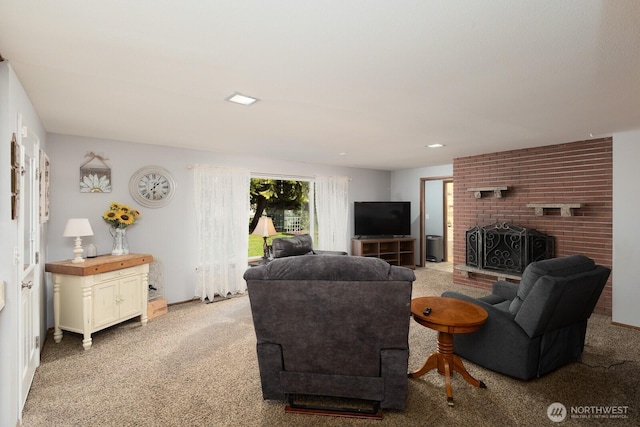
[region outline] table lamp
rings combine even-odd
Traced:
[[[65,237],[75,237],[75,244],[73,252],[74,252],[75,256],[72,261],[74,264],[86,261],[82,258],[83,249],[81,243],[81,236],[91,236],[94,234],[88,219],[86,218],[70,218],[67,223],[63,235]]]
[[[261,216],[256,227],[252,233],[254,235],[258,235],[263,236],[264,240],[263,247],[264,254],[263,255],[263,262],[267,262],[269,258],[269,253],[267,241],[267,238],[271,236],[277,235],[277,231],[276,231],[273,223],[272,218],[265,216]]]

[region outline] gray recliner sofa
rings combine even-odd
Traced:
[[[487,321],[478,332],[454,335],[454,350],[456,354],[491,370],[524,380],[544,375],[580,357],[583,351],[588,320],[610,275],[610,268],[595,265],[594,261],[582,255],[573,255],[567,257],[544,260],[531,263],[525,269],[520,284],[501,281],[494,283],[491,295],[478,299],[454,292],[444,292],[442,296],[463,299],[474,303],[486,309],[489,315]]]
[[[329,255],[325,256],[298,256],[276,259],[268,264],[248,269],[245,273],[257,342],[257,351],[263,399],[284,400],[296,395],[329,396],[380,402],[378,407],[403,410],[406,402],[408,358],[408,339],[412,283],[416,277],[411,269],[388,265],[383,259]]]

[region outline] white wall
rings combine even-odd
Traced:
[[[51,194],[48,256],[47,261],[65,260],[72,257],[73,239],[61,237],[67,220],[71,217],[89,217],[95,236],[83,238],[83,245],[95,243],[99,254],[110,253],[112,241],[108,225],[100,218],[112,201],[128,204],[139,209],[142,213],[141,219],[126,230],[131,252],[140,253],[149,253],[164,263],[165,295],[169,303],[193,299],[195,282],[196,237],[192,178],[192,171],[186,166],[196,163],[227,167],[244,167],[254,172],[303,176],[350,176],[350,200],[388,200],[390,192],[390,172],[362,169],[289,162],[273,159],[230,155],[152,145],[103,140],[55,134],[50,134],[48,154],[51,162]],[[147,165],[158,165],[171,172],[177,183],[177,193],[169,205],[158,209],[145,208],[137,205],[129,194],[128,185],[131,176],[137,169]],[[79,193],[79,169],[89,151],[103,155],[111,169],[112,193]],[[353,219],[350,215],[348,239],[352,237]],[[48,306],[52,307],[52,299],[49,291]],[[48,279],[47,287],[51,291],[51,283]],[[52,314],[47,323],[52,325]]]
[[[0,426],[14,426],[19,418],[18,409],[19,404],[18,389],[18,331],[19,323],[18,308],[20,287],[17,282],[17,272],[13,254],[17,244],[17,221],[11,220],[10,209],[10,143],[12,134],[17,131],[17,114],[22,114],[24,120],[40,139],[41,149],[46,147],[45,133],[28,97],[9,63],[5,61],[0,63],[0,166],[0,239],[0,281],[7,281],[6,294],[6,305],[0,312]],[[40,329],[42,335],[46,330],[43,323]]]
[[[412,229],[412,236],[417,239],[417,245],[419,245],[420,221],[420,178],[443,177],[453,176],[453,164],[439,166],[400,170],[391,172],[391,200],[398,201],[411,201]],[[440,192],[438,198],[440,205],[439,211],[440,219],[440,223],[442,223],[442,205],[443,201],[442,192],[442,185],[440,182]],[[420,264],[420,253],[419,248],[416,248],[416,265]]]
[[[612,321],[620,323],[640,327],[640,275],[636,267],[636,263],[640,258],[640,233],[638,225],[638,215],[640,211],[640,197],[638,197],[638,182],[640,182],[640,171],[637,166],[640,158],[640,130],[626,132],[613,134],[613,248]]]

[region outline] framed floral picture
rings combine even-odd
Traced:
[[[106,193],[111,192],[111,169],[106,163],[107,159],[100,155],[95,154],[91,152],[84,157],[90,157],[80,167],[80,193]]]

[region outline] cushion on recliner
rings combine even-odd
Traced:
[[[279,258],[309,254],[313,252],[313,242],[312,238],[308,233],[303,235],[300,235],[289,238],[277,238],[272,241],[273,254],[274,258]]]
[[[572,255],[566,257],[556,258],[533,262],[526,267],[519,285],[517,295],[509,306],[509,310],[512,314],[516,314],[519,310],[523,302],[539,278],[546,275],[554,277],[563,277],[595,269],[595,262],[591,259],[583,255]]]

